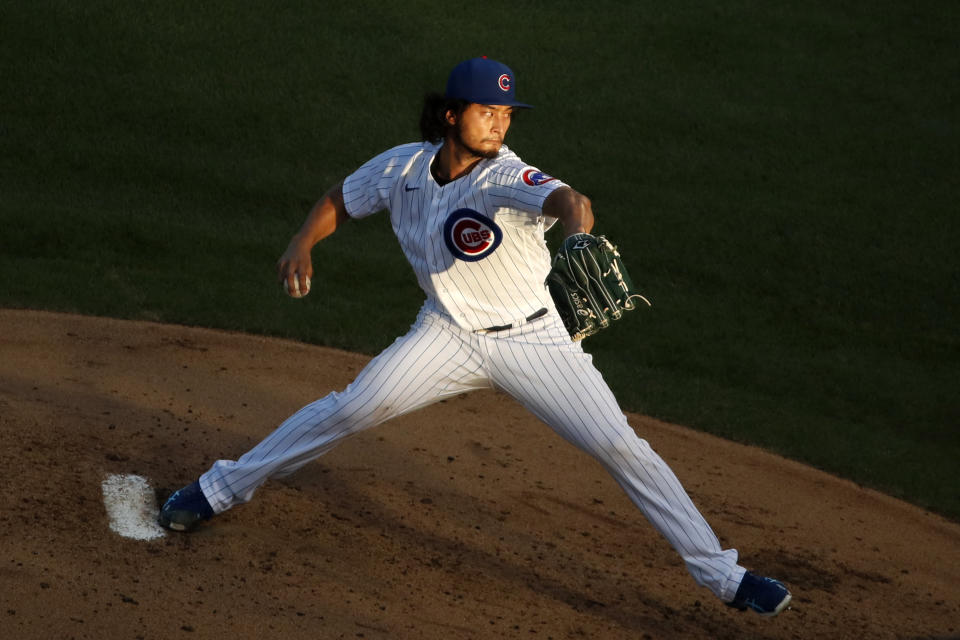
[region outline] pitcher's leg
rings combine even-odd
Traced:
[[[249,501],[255,491],[269,478],[287,475],[330,450],[345,438],[397,416],[427,405],[449,396],[489,385],[473,352],[463,342],[463,337],[437,323],[419,322],[407,335],[400,338],[370,362],[344,391],[332,393],[300,409],[261,442],[235,461],[219,460],[200,479],[200,486],[216,514],[237,504]]]
[[[723,601],[732,601],[745,570],[737,564],[738,551],[722,549],[716,535],[691,500],[672,470],[646,442],[635,434],[601,375],[592,364],[592,358],[577,345],[549,346],[520,338],[516,340],[495,340],[491,349],[501,364],[492,375],[496,383],[567,440],[596,458],[612,475],[635,504],[681,556],[696,582],[709,588]]]

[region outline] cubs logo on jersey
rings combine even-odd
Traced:
[[[476,211],[464,208],[456,210],[449,215],[444,225],[444,240],[447,247],[455,257],[461,260],[471,262],[481,260],[495,251],[503,239],[503,232],[492,219]]]
[[[532,168],[529,168],[524,170],[521,175],[523,182],[530,186],[539,186],[557,179],[544,173],[536,169]]]

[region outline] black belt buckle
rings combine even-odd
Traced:
[[[480,330],[482,332],[497,332],[507,330],[513,328],[515,324],[511,323],[511,324],[488,327]],[[546,315],[548,311],[547,308],[542,308],[525,318],[524,322],[530,322]]]

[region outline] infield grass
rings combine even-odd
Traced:
[[[960,174],[958,13],[955,3],[726,2],[708,9],[701,3],[489,2],[438,13],[433,3],[142,3],[41,1],[8,6],[1,21],[0,304],[270,333],[374,354],[407,329],[423,299],[383,216],[347,227],[315,252],[314,294],[297,303],[285,297],[274,284],[273,265],[314,200],[331,184],[388,146],[414,140],[421,95],[442,87],[449,68],[461,59],[486,53],[514,67],[520,97],[538,107],[518,118],[507,141],[523,158],[592,197],[598,229],[620,245],[635,280],[654,305],[585,343],[626,408],[762,446],[960,519],[960,492],[955,471],[960,454],[960,266],[957,216]]]

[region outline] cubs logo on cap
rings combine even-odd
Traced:
[[[536,169],[532,168],[527,168],[521,175],[523,182],[530,186],[539,186],[557,179],[544,173],[543,173]]]
[[[488,217],[473,210],[464,208],[456,210],[449,215],[444,225],[443,235],[446,246],[456,258],[469,262],[479,261],[494,252],[500,244],[503,238],[503,232],[493,220]]]
[[[464,100],[474,103],[490,105],[502,105],[520,108],[532,108],[532,106],[515,100],[515,77],[511,69],[502,63],[485,57],[478,57],[461,62],[450,72],[445,93],[447,98]]]

